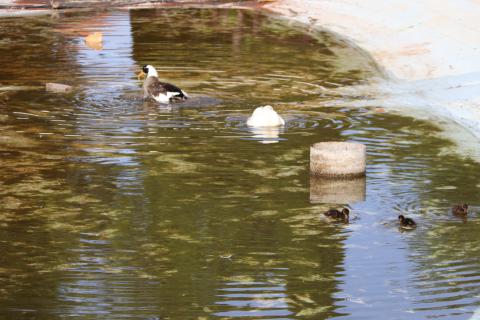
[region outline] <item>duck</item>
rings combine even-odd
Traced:
[[[331,209],[324,213],[325,216],[334,219],[347,221],[349,220],[349,216],[350,210],[347,208],[343,208],[342,211],[340,211],[336,209]]]
[[[273,127],[284,126],[285,122],[283,118],[276,112],[272,106],[267,105],[265,106],[257,107],[247,121],[247,125],[253,127]]]
[[[158,73],[156,69],[151,65],[144,65],[141,71],[138,75],[139,79],[147,76],[143,84],[144,95],[144,99],[150,98],[158,102],[166,104],[177,101],[183,101],[189,98],[186,92],[174,85],[169,83],[161,82],[158,77]]]
[[[454,205],[451,210],[453,214],[460,215],[467,215],[468,211],[468,204],[457,204],[459,205]]]
[[[405,228],[412,228],[416,227],[416,224],[414,220],[410,218],[406,217],[403,215],[399,215],[398,218],[400,226],[400,227]]]

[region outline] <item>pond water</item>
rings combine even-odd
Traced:
[[[435,124],[383,112],[381,106],[346,108],[332,89],[359,84],[379,75],[369,58],[323,31],[313,34],[256,12],[206,9],[153,9],[128,11],[85,12],[0,20],[0,285],[0,319],[227,319],[231,318],[264,319],[424,319],[428,318],[469,319],[480,305],[480,219],[477,213],[480,201],[478,164],[455,154],[453,144],[441,137]],[[309,178],[309,145],[319,141],[357,141],[368,145],[367,179],[340,186]],[[156,65],[161,78],[176,84],[193,96],[191,104],[161,106],[139,99],[141,83],[135,78],[141,64]],[[244,123],[255,107],[271,103],[287,122],[285,128],[274,130],[250,130]],[[347,206],[353,211],[350,224],[333,223],[320,217],[327,208]],[[63,95],[44,91],[45,81],[72,84],[76,91]],[[414,231],[400,231],[395,222],[399,213],[413,217],[419,225]],[[104,32],[103,49],[86,47],[83,36],[95,31]],[[471,213],[466,220],[451,215],[450,205],[461,202],[471,203]]]

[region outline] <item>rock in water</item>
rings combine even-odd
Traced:
[[[57,93],[65,93],[69,92],[73,90],[73,87],[68,85],[56,83],[46,83],[46,91]]]

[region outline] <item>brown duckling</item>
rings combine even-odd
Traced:
[[[343,208],[342,211],[340,211],[336,209],[331,209],[324,213],[324,215],[330,218],[347,221],[349,220],[349,214],[350,212],[348,208]]]
[[[458,215],[466,215],[468,212],[468,204],[459,204],[452,207],[452,213]]]
[[[406,217],[403,215],[399,215],[398,218],[400,226],[400,227],[405,228],[412,228],[416,227],[416,224],[413,219]]]

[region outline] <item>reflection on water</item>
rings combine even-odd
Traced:
[[[317,177],[312,175],[310,178],[310,203],[331,203],[344,204],[365,201],[366,195],[366,179],[363,177],[352,179],[338,179]]]
[[[279,126],[275,126],[273,127],[249,127],[248,129],[252,134],[252,139],[257,140],[261,143],[265,144],[276,143],[280,141],[279,137],[281,132],[283,132],[284,128]]]
[[[333,100],[326,89],[361,83],[376,74],[369,60],[326,33],[308,35],[258,13],[230,10],[156,10],[74,13],[53,17],[11,18],[0,20],[0,151],[2,164],[0,195],[0,318],[50,319],[72,317],[163,319],[253,318],[272,319],[330,318],[373,319],[386,312],[396,319],[440,317],[465,320],[480,304],[478,249],[479,165],[443,151],[452,145],[437,135],[434,124],[373,111],[377,108],[325,108],[325,102]],[[351,140],[367,144],[368,156],[367,179],[348,183],[311,180],[308,171],[309,145],[325,140]],[[176,83],[194,96],[196,103],[162,107],[140,100],[136,70],[145,63],[157,66],[162,79]],[[254,107],[271,103],[286,120],[286,127],[255,131],[244,124]],[[319,216],[332,205],[349,205],[353,218],[349,224],[330,223]],[[42,91],[45,82],[67,83],[77,88],[73,94],[57,95]],[[395,222],[401,212],[413,217],[420,225],[413,232],[400,232]],[[472,213],[465,222],[449,213],[451,203],[472,203]],[[103,50],[92,50],[85,45],[84,36],[92,32],[104,33]]]

